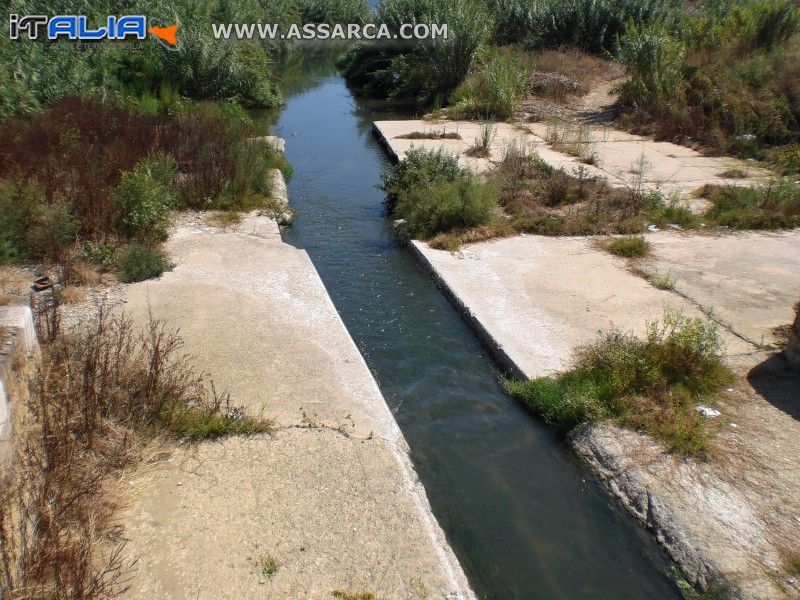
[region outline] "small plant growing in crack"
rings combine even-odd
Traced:
[[[650,278],[650,283],[655,287],[660,290],[673,290],[676,283],[676,278],[667,274],[657,274]]]
[[[268,579],[270,579],[279,571],[280,565],[272,555],[263,555],[257,560],[261,575]]]

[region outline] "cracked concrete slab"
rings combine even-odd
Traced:
[[[372,375],[343,324],[306,252],[283,243],[274,220],[252,213],[236,226],[213,228],[199,215],[182,216],[165,246],[176,267],[157,280],[126,286],[127,310],[141,323],[150,314],[178,328],[198,368],[209,373],[218,388],[230,391],[233,404],[242,405],[249,414],[271,417],[278,424],[275,435],[233,439],[181,449],[170,459],[131,474],[131,501],[124,520],[130,541],[125,552],[140,559],[128,598],[331,598],[333,590],[374,593],[381,598],[474,598],[472,591],[429,506],[425,493],[409,460],[404,439]],[[279,565],[276,574],[268,577],[259,563],[271,556]]]
[[[800,296],[800,229],[786,232],[745,232],[707,235],[658,233],[647,237],[652,247],[652,254],[640,264],[646,273],[667,275],[675,280],[675,291],[691,300],[744,338],[757,345],[774,346],[779,342],[775,335],[775,328],[793,322],[793,306]]]
[[[699,316],[703,314],[694,303],[670,291],[657,289],[643,278],[631,272],[626,261],[596,248],[592,238],[531,236],[524,235],[463,246],[457,253],[432,249],[423,242],[412,241],[414,250],[468,317],[483,331],[482,336],[498,358],[517,375],[531,378],[556,373],[568,368],[576,349],[594,340],[599,332],[613,328],[639,335],[643,334],[647,322],[660,319],[666,307],[677,310],[688,316]],[[755,351],[755,347],[736,336],[723,331],[723,336],[730,354],[745,354]]]
[[[569,173],[580,168],[588,175],[603,177],[614,187],[643,187],[669,193],[689,194],[708,184],[723,185],[755,185],[772,176],[770,172],[749,162],[727,157],[708,157],[688,148],[667,142],[659,142],[607,127],[587,126],[588,144],[596,157],[596,165],[586,165],[574,156],[553,149],[547,142],[549,123],[493,123],[494,133],[488,158],[473,158],[464,154],[480,136],[483,124],[479,122],[439,120],[404,120],[400,121],[375,121],[374,130],[395,158],[400,159],[413,147],[440,149],[457,155],[461,165],[478,173],[486,172],[497,162],[501,160],[509,146],[514,145],[537,152],[542,159],[555,168],[563,169]],[[461,139],[409,139],[401,137],[413,132],[458,133]],[[722,175],[731,170],[742,171],[745,176],[734,178]],[[637,172],[643,163],[644,168],[641,173]]]

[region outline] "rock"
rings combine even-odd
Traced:
[[[713,408],[704,405],[700,405],[696,407],[697,411],[701,414],[706,417],[717,417],[721,415],[721,412]]]

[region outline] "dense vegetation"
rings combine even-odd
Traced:
[[[363,22],[369,18],[369,6],[364,0],[231,0],[196,3],[179,0],[135,2],[84,3],[78,12],[101,24],[108,14],[145,14],[166,24],[180,23],[177,48],[168,51],[151,38],[131,50],[126,43],[84,44],[79,48],[68,42],[0,38],[0,127],[0,263],[39,259],[63,264],[63,274],[115,269],[123,281],[134,281],[159,275],[171,265],[158,247],[166,236],[170,212],[181,208],[231,210],[270,208],[271,168],[280,168],[288,175],[286,160],[264,145],[246,140],[259,133],[245,109],[251,107],[276,107],[284,101],[273,64],[279,59],[285,62],[293,49],[270,42],[226,42],[213,39],[211,23],[242,23]],[[70,14],[76,8],[69,3],[14,0],[5,4],[3,12],[25,14]],[[85,277],[72,277],[79,285]]]
[[[549,49],[573,49],[619,61],[628,76],[620,91],[621,125],[674,141],[698,143],[709,150],[771,160],[787,173],[800,172],[800,47],[800,7],[790,0],[709,0],[688,7],[678,0],[495,0],[456,2],[445,0],[383,0],[375,18],[395,29],[399,22],[450,22],[452,38],[404,45],[364,44],[352,50],[340,63],[347,79],[367,93],[411,103],[424,110],[450,106],[446,114],[458,118],[511,118],[525,94],[538,94],[537,81],[529,76]]]
[[[118,257],[122,278],[132,281],[159,274],[169,263],[142,250],[141,245],[157,246],[166,236],[170,211],[182,207],[200,209],[247,209],[267,206],[270,200],[269,169],[284,166],[284,159],[266,146],[247,141],[255,128],[246,113],[235,104],[188,104],[182,109],[171,113],[143,114],[119,102],[77,97],[64,99],[52,108],[28,118],[6,120],[0,147],[0,262],[40,259],[63,262],[78,260],[108,268]],[[123,247],[127,244],[139,245],[129,250]]]
[[[709,401],[713,395],[732,381],[732,374],[722,361],[722,342],[715,324],[702,319],[688,318],[672,313],[666,313],[663,322],[648,324],[646,338],[642,339],[612,331],[597,342],[579,351],[572,369],[558,377],[506,382],[507,391],[522,402],[550,425],[565,433],[581,423],[610,419],[629,427],[643,430],[665,441],[673,451],[685,454],[702,455],[707,452],[710,432],[706,421],[696,408],[701,401]]]
[[[497,167],[480,181],[459,166],[456,156],[430,150],[412,149],[401,162],[389,170],[383,181],[391,216],[408,220],[410,235],[429,241],[433,247],[454,250],[464,243],[523,233],[546,235],[599,235],[644,233],[649,225],[695,229],[723,226],[733,229],[784,229],[800,226],[800,193],[796,184],[782,180],[752,188],[726,187],[708,187],[703,194],[711,204],[702,214],[693,213],[682,199],[662,196],[659,192],[614,187],[579,166],[570,173],[547,165],[535,154],[511,146]],[[626,257],[640,256],[647,251],[647,243],[641,237],[619,238],[608,246],[610,251]]]

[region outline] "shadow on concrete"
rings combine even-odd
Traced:
[[[800,371],[789,369],[787,362],[782,353],[772,356],[752,369],[748,374],[748,380],[752,387],[766,400],[779,409],[800,421]]]

